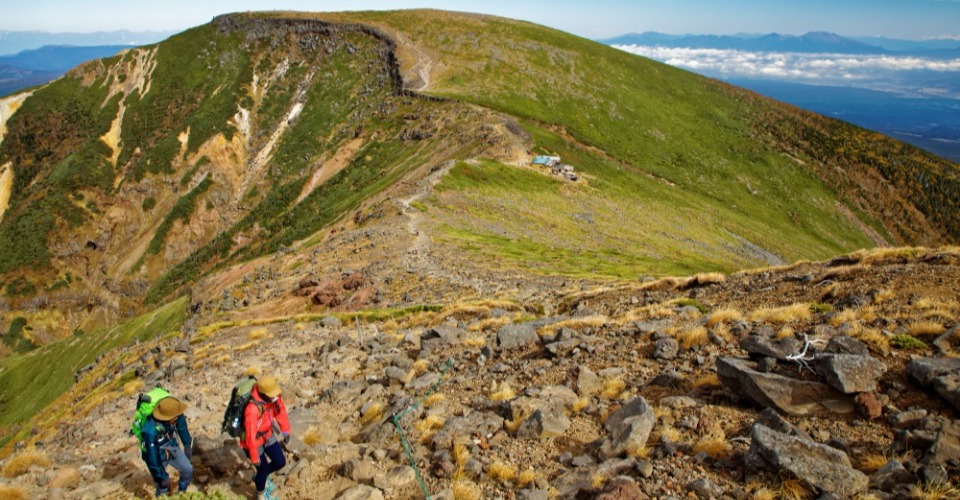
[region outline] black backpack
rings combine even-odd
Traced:
[[[254,403],[263,412],[263,405],[252,399],[251,394],[257,379],[252,375],[242,379],[234,386],[224,414],[221,429],[232,437],[243,439],[245,438],[245,426],[244,421],[245,409],[249,403]]]

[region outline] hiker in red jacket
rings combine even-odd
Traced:
[[[284,444],[289,443],[290,429],[287,411],[281,396],[281,390],[274,376],[266,376],[258,380],[251,392],[251,399],[244,411],[245,436],[240,442],[242,448],[246,450],[256,470],[254,481],[259,498],[274,498],[275,486],[268,476],[284,467],[286,462],[283,450],[274,432],[275,423],[279,426]]]

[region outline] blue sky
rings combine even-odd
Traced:
[[[716,34],[776,32],[794,34],[823,30],[850,36],[882,36],[916,39],[948,36],[960,38],[960,0],[606,0],[584,1],[550,0],[421,0],[417,1],[397,0],[161,0],[0,0],[0,30],[30,30],[84,32],[126,29],[139,30],[177,31],[207,22],[219,13],[250,10],[297,10],[322,11],[412,8],[424,7],[486,13],[521,19],[550,26],[590,38],[600,38],[632,32],[657,31],[672,33],[709,33]]]

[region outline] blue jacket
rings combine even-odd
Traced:
[[[190,448],[192,444],[192,438],[188,430],[185,417],[180,414],[174,421],[168,422],[159,421],[150,416],[144,424],[141,435],[143,444],[142,456],[153,479],[158,482],[169,479],[164,467],[168,458],[167,453],[169,448],[179,448],[181,442],[184,448]]]

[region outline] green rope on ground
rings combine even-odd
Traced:
[[[431,496],[419,470],[417,466],[407,439],[400,424],[400,419],[415,408],[421,406],[422,404],[441,383],[445,374],[452,365],[453,361],[452,358],[448,358],[442,370],[438,379],[423,396],[422,398],[402,411],[393,415],[392,420],[410,463],[414,470],[418,481],[422,489],[427,500],[431,500]]]

